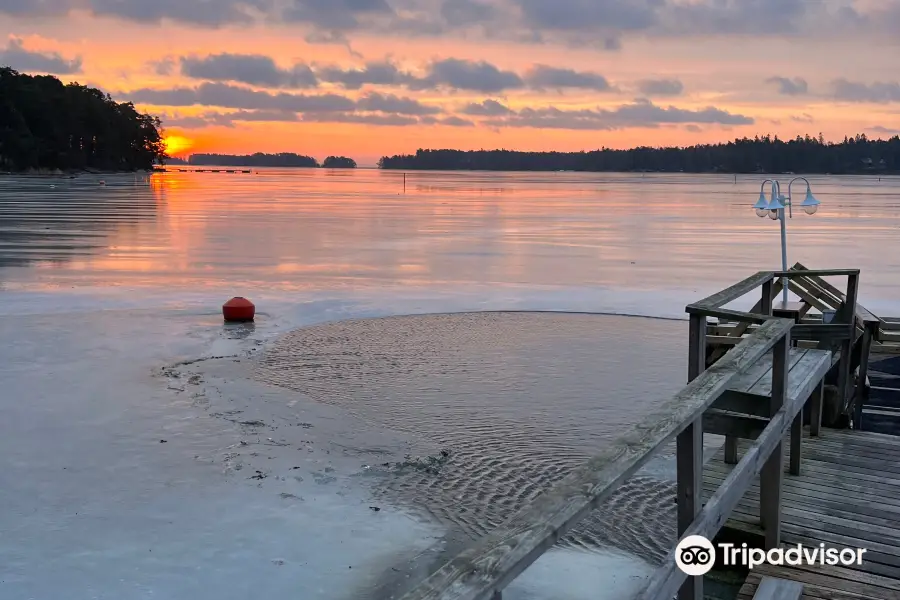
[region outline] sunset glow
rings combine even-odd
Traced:
[[[411,152],[419,148],[574,150],[642,145],[688,145],[756,135],[823,135],[830,141],[858,133],[885,138],[900,132],[900,84],[894,61],[900,47],[900,0],[781,0],[777,1],[697,0],[376,0],[326,3],[310,0],[244,3],[233,0],[153,4],[139,2],[93,3],[94,12],[84,12],[76,0],[58,0],[59,13],[47,14],[44,3],[27,3],[0,16],[8,40],[0,40],[0,62],[26,72],[57,74],[61,79],[96,86],[162,118],[170,152],[180,156],[192,151],[237,153],[293,151],[322,159],[331,153],[352,156],[362,165],[374,163],[380,155]]]
[[[166,154],[174,157],[183,155],[193,148],[194,144],[192,140],[186,137],[177,135],[168,135],[163,140]]]

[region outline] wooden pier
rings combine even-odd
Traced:
[[[796,600],[802,598],[829,600],[900,600],[900,437],[859,430],[867,397],[868,358],[873,344],[890,344],[898,323],[879,319],[857,304],[860,270],[810,270],[799,264],[787,272],[761,272],[685,308],[690,317],[687,385],[607,448],[521,510],[506,523],[426,577],[404,600],[502,600],[502,590],[672,440],[676,441],[678,539],[693,535],[770,551],[787,545],[866,550],[860,565],[758,566],[749,571],[739,599]],[[678,566],[674,547],[634,600],[703,600],[704,577],[686,575]],[[725,435],[725,445],[707,463],[703,462],[703,433]],[[786,285],[801,301],[784,305],[773,301]],[[730,306],[750,294],[756,302],[747,313]],[[830,277],[847,278],[843,290],[825,280]]]

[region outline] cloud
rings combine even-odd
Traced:
[[[514,112],[506,106],[494,100],[486,99],[479,103],[469,103],[459,111],[464,114],[476,116],[499,116],[511,114]]]
[[[806,123],[814,123],[814,118],[807,113],[803,113],[800,115],[795,115],[790,117],[791,121]]]
[[[349,112],[356,109],[356,102],[346,97],[334,94],[325,94],[313,95],[257,91],[221,83],[205,83],[195,88],[184,88],[154,89],[144,88],[125,93],[117,93],[116,96],[129,99],[133,102],[161,106],[186,106],[199,105],[252,110],[271,110],[306,113],[313,112]]]
[[[250,24],[255,20],[254,11],[265,10],[269,7],[268,2],[259,1],[225,0],[202,0],[198,1],[180,0],[50,0],[61,9],[54,12],[65,13],[85,7],[89,8],[94,14],[112,16],[144,23],[157,23],[168,20],[206,27],[219,27],[230,24]]]
[[[8,66],[19,71],[49,73],[61,75],[79,73],[82,66],[82,58],[78,57],[71,59],[66,59],[57,52],[50,52],[30,51],[25,49],[21,38],[10,37],[7,46],[0,50],[0,64]]]
[[[173,74],[177,65],[176,57],[168,56],[161,59],[149,61],[147,64],[157,75],[165,76],[169,76]]]
[[[571,88],[589,89],[599,91],[607,91],[613,89],[607,79],[599,74],[591,72],[581,72],[566,68],[558,68],[540,64],[535,64],[526,72],[524,79],[529,85],[537,89],[548,88],[552,89]]]
[[[423,89],[444,86],[456,89],[475,91],[486,93],[494,93],[506,90],[523,88],[526,84],[519,75],[513,72],[501,70],[486,61],[471,61],[451,58],[431,62],[429,69],[429,73],[425,78],[411,83],[410,87],[414,89]]]
[[[438,123],[444,125],[458,127],[469,127],[474,126],[474,122],[455,116],[450,116],[438,120]]]
[[[520,10],[527,25],[538,30],[587,31],[602,29],[619,31],[647,29],[658,22],[657,10],[663,3],[656,0],[513,0],[513,4]]]
[[[289,0],[286,7],[281,14],[282,19],[289,21],[301,21],[314,25],[319,28],[335,30],[347,30],[359,27],[361,18],[375,16],[392,16],[396,14],[386,0]]]
[[[684,88],[682,83],[676,79],[647,79],[639,82],[637,86],[641,93],[647,96],[677,96],[682,94]]]
[[[473,0],[444,0],[441,5],[440,10],[440,14],[446,24],[452,27],[467,27],[472,25],[483,24],[491,20],[497,16],[497,11],[494,6],[483,2],[477,2]]]
[[[303,121],[310,122],[322,122],[351,123],[386,126],[406,126],[419,124],[419,120],[415,117],[404,115],[365,114],[351,113],[315,113],[304,115]]]
[[[395,65],[388,61],[366,63],[363,69],[344,69],[334,66],[317,69],[316,74],[322,81],[338,84],[347,89],[358,89],[367,84],[378,85],[400,85],[416,81],[415,77],[402,71]]]
[[[239,110],[232,112],[208,111],[196,116],[186,116],[176,113],[159,115],[165,127],[178,127],[186,129],[199,129],[212,126],[219,126],[233,128],[238,122],[295,122],[300,120],[297,113],[286,111],[252,110]]]
[[[834,97],[838,99],[852,102],[875,103],[885,103],[900,102],[900,82],[876,82],[869,84],[854,82],[842,78],[833,81]]]
[[[442,112],[440,108],[432,106],[425,105],[413,99],[389,94],[381,94],[373,92],[364,96],[357,101],[357,106],[358,110],[373,112],[395,113],[406,115],[423,115],[436,114]]]
[[[881,126],[873,126],[868,128],[871,131],[881,134],[886,134],[892,136],[896,136],[900,135],[900,129],[896,128],[892,128]]]
[[[275,88],[315,88],[318,84],[318,80],[308,65],[300,63],[289,69],[284,69],[277,66],[273,59],[267,56],[222,53],[201,58],[194,56],[180,57],[181,72],[188,77],[223,82],[237,82]]]
[[[611,110],[605,109],[560,109],[555,107],[533,108],[525,108],[505,118],[486,121],[489,126],[500,127],[516,127],[583,130],[610,130],[634,127],[657,127],[662,124],[690,124],[749,125],[754,123],[754,118],[732,113],[713,107],[694,110],[678,108],[673,106],[665,107],[658,106],[647,100],[637,100],[634,102]]]
[[[347,44],[351,34],[413,38],[437,36],[459,40],[482,39],[534,44],[559,44],[617,51],[630,36],[653,39],[672,37],[747,36],[790,39],[805,37],[872,40],[874,35],[895,45],[900,37],[900,4],[895,0],[825,0],[819,1],[795,0],[152,0],[0,0],[0,12],[18,17],[37,16],[64,20],[77,10],[151,25],[172,22],[198,27],[214,27],[282,24],[299,25],[298,37],[307,41]]]
[[[808,91],[808,83],[803,78],[797,77],[792,79],[778,76],[766,79],[766,83],[777,85],[780,94],[793,96],[806,94]]]

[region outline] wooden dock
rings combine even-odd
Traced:
[[[806,567],[759,565],[750,571],[738,597],[745,600],[797,600],[802,597],[829,600],[900,600],[900,437],[859,430],[867,397],[868,362],[871,345],[889,341],[896,323],[881,320],[856,303],[861,273],[855,269],[811,270],[799,264],[787,272],[762,271],[690,306],[688,384],[607,448],[521,510],[507,522],[430,574],[402,600],[501,600],[503,589],[672,440],[676,440],[676,470],[677,530],[680,540],[690,536],[745,543],[750,547],[770,551],[790,544],[837,549],[866,549],[859,566],[814,565]],[[634,600],[703,600],[704,576],[688,574],[678,566],[679,550],[674,547]],[[704,465],[703,434],[725,435],[724,447]],[[790,305],[773,302],[784,285],[801,300]],[[729,306],[753,293],[755,304],[747,313]],[[846,277],[846,288],[840,289],[827,281],[829,277]]]
[[[799,476],[785,476],[782,494],[782,546],[801,545],[814,548],[822,544],[831,548],[863,548],[867,550],[861,565],[841,566],[822,565],[797,567],[761,565],[752,570],[738,598],[752,598],[762,576],[771,576],[799,581],[804,584],[803,598],[894,600],[900,598],[900,437],[864,431],[824,429],[818,438],[804,434]],[[753,544],[755,537],[760,547],[763,534],[759,518],[759,482],[754,481],[720,532],[719,540]],[[708,495],[720,486],[732,469],[724,460],[724,451],[719,451],[706,465],[704,471],[704,493]],[[738,447],[743,450],[748,444],[742,440]],[[786,457],[785,468],[789,471],[790,457]]]

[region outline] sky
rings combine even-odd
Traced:
[[[900,134],[900,0],[0,0],[0,62],[23,72],[49,74],[99,88],[162,119],[171,154],[183,156],[196,152],[297,152],[321,159],[332,154],[354,157],[361,165],[374,164],[380,156],[415,152],[419,148],[551,150],[564,151],[708,143],[755,135],[823,135],[831,141],[859,133],[878,138]]]

